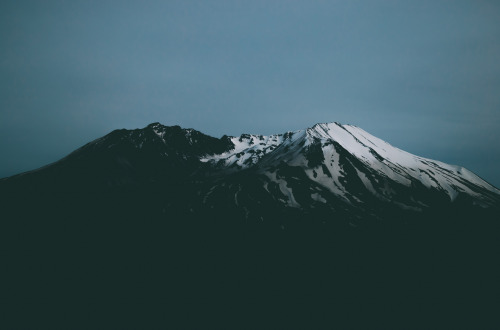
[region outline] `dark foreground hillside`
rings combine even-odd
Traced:
[[[202,310],[233,304],[254,306],[290,304],[301,308],[357,303],[371,305],[375,308],[400,302],[414,306],[429,306],[439,302],[445,306],[465,306],[483,311],[497,302],[499,292],[498,241],[498,221],[489,213],[455,213],[429,214],[410,220],[407,226],[382,226],[375,228],[357,228],[333,221],[326,223],[285,213],[268,222],[248,222],[231,212],[215,214],[197,215],[158,212],[156,205],[165,197],[158,194],[138,194],[124,192],[112,195],[102,194],[26,195],[21,198],[2,197],[2,300],[8,304],[18,302],[73,303],[110,301],[111,306],[123,304],[171,304],[181,310],[202,306]]]

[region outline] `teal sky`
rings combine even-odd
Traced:
[[[270,134],[305,128],[319,122],[338,122],[356,125],[398,147],[415,154],[467,167],[494,185],[500,186],[500,93],[500,1],[402,1],[257,1],[91,1],[4,1],[0,6],[0,178],[36,168],[59,159],[80,146],[117,128],[141,128],[152,122],[193,128],[214,136],[248,133]]]

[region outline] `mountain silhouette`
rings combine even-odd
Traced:
[[[396,148],[357,127],[338,123],[318,124],[303,130],[268,136],[247,134],[214,138],[195,130],[153,123],[142,129],[114,131],[83,146],[59,161],[39,169],[0,180],[0,210],[4,272],[4,296],[14,299],[168,299],[182,303],[207,299],[260,301],[272,299],[366,299],[370,297],[389,299],[490,299],[498,294],[498,273],[497,265],[500,204],[500,191],[467,169],[416,156]]]

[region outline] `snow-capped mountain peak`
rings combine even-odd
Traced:
[[[361,182],[365,190],[378,199],[389,201],[394,199],[401,189],[412,189],[416,186],[422,186],[426,189],[443,192],[451,202],[460,194],[467,195],[480,200],[479,204],[487,205],[490,198],[498,198],[500,191],[463,167],[451,165],[414,155],[397,148],[354,125],[345,125],[335,122],[317,124],[304,130],[268,136],[243,134],[239,137],[231,137],[234,148],[223,153],[202,157],[200,161],[213,164],[223,168],[244,169],[257,167],[273,181],[280,183],[282,191],[288,195],[293,196],[288,190],[285,178],[277,179],[275,171],[281,164],[301,168],[308,178],[338,196],[350,202],[361,200],[349,187],[353,180]],[[404,207],[416,207],[426,203],[405,201]]]

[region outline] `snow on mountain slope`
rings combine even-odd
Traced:
[[[315,126],[314,133],[321,136],[333,139],[367,165],[375,169],[402,184],[411,185],[411,177],[419,181],[429,188],[444,189],[453,200],[460,191],[478,197],[482,195],[477,191],[482,188],[498,194],[500,191],[463,167],[451,165],[417,156],[401,150],[355,126],[335,124],[320,124]]]
[[[438,191],[448,196],[449,201],[454,201],[459,194],[465,194],[477,200],[479,205],[488,206],[490,199],[499,199],[500,191],[463,167],[451,165],[417,156],[401,150],[355,126],[336,123],[317,124],[304,130],[269,136],[245,135],[230,138],[235,148],[223,153],[201,158],[201,162],[206,162],[225,167],[236,167],[240,169],[256,167],[272,181],[278,184],[282,193],[288,197],[290,206],[299,206],[285,177],[276,176],[276,169],[282,164],[302,168],[309,179],[349,203],[362,203],[363,193],[358,186],[353,192],[353,185],[360,181],[366,190],[379,200],[400,204],[402,208],[416,209],[427,204],[412,197],[400,199],[402,189],[411,190],[420,185],[432,191]],[[325,200],[318,192],[313,192],[311,198],[318,200]]]
[[[224,153],[215,155],[207,156],[200,159],[203,162],[213,162],[227,167],[238,166],[242,168],[246,168],[255,164],[265,155],[275,150],[287,137],[281,134],[268,136],[243,134],[239,137],[231,137],[230,140],[234,145],[233,149]]]

